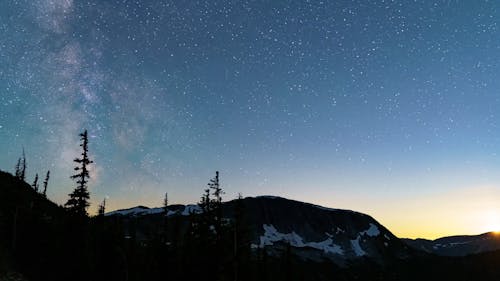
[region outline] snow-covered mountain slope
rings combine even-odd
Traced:
[[[440,238],[435,240],[417,239],[401,239],[406,243],[413,248],[427,252],[443,256],[463,256],[498,250],[500,250],[500,234],[492,232],[484,233],[485,234],[466,236],[453,236]]]
[[[253,198],[246,198],[242,201],[246,224],[251,240],[251,247],[256,250],[264,248],[269,255],[282,255],[289,244],[293,249],[295,254],[306,259],[319,261],[327,259],[343,265],[350,260],[369,258],[382,262],[387,259],[402,258],[410,256],[411,249],[370,216],[349,210],[334,209],[273,196],[261,196]],[[150,217],[163,215],[163,208],[148,208],[139,206],[134,208],[106,213],[107,216],[117,215],[133,217],[146,220]],[[188,216],[189,212],[200,213],[199,208],[195,205],[176,205],[169,207],[168,216]],[[224,202],[224,213],[228,220],[232,218],[236,201]]]
[[[372,258],[380,261],[390,258],[403,258],[409,256],[408,248],[388,230],[371,217],[364,214],[348,210],[333,209],[302,202],[276,197],[267,197],[245,198],[245,210],[249,215],[249,223],[253,228],[254,241],[252,248],[266,248],[272,253],[278,254],[288,244],[294,247],[297,253],[306,258],[314,260],[329,259],[341,264],[348,260],[363,258]]]
[[[106,213],[105,216],[112,216],[116,215],[127,216],[143,216],[148,215],[161,214],[164,212],[164,208],[160,207],[156,208],[151,208],[143,206],[138,206],[133,208],[125,209],[121,209]],[[175,205],[175,208],[171,207],[168,209],[167,216],[176,215],[188,216],[191,212],[196,214],[201,212],[200,206],[194,205]]]

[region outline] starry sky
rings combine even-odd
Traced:
[[[75,185],[69,178],[73,168],[72,160],[80,153],[78,134],[88,128],[90,154],[95,163],[91,168],[91,213],[95,212],[97,203],[108,197],[108,210],[138,205],[159,206],[166,191],[172,203],[197,202],[209,179],[219,170],[226,199],[232,199],[240,192],[245,196],[271,194],[332,207],[352,209],[370,214],[399,236],[432,238],[453,234],[471,234],[500,229],[500,34],[499,29],[500,5],[499,1],[365,1],[225,1],[221,0],[193,1],[148,0],[132,1],[17,0],[0,2],[0,169],[12,172],[23,147],[26,151],[28,182],[38,173],[51,172],[48,197],[62,204]]]

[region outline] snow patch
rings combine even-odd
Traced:
[[[471,243],[473,241],[464,241],[462,242],[452,242],[444,244],[439,243],[435,244],[432,248],[435,250],[438,250],[440,248],[449,248],[454,247],[458,245],[462,245]]]
[[[150,208],[142,206],[132,208],[113,211],[105,214],[105,216],[121,215],[122,216],[142,216],[147,215],[160,214],[164,212],[164,208],[160,207],[156,208]],[[180,215],[184,216],[188,216],[192,212],[196,214],[201,213],[201,208],[197,205],[186,205]],[[179,211],[167,210],[167,216],[171,216],[174,215],[179,214]]]
[[[359,235],[367,235],[371,237],[377,236],[381,233],[380,232],[377,226],[372,223],[369,223],[370,227],[366,230],[360,233]]]
[[[333,239],[330,237],[323,241],[317,242],[304,242],[303,238],[296,233],[292,231],[291,233],[282,233],[277,230],[273,225],[263,224],[264,231],[264,235],[260,236],[260,244],[255,246],[261,248],[272,245],[276,242],[283,241],[288,242],[291,246],[298,247],[309,247],[320,250],[324,251],[326,253],[332,253],[336,254],[343,255],[344,252],[340,246],[333,243]]]
[[[136,207],[128,209],[113,211],[105,214],[105,216],[120,215],[125,216],[129,215],[133,216],[142,215],[148,212],[150,209],[146,207]]]
[[[157,214],[162,213],[164,212],[164,208],[158,207],[159,208],[154,208],[148,209],[150,210],[146,213],[151,214]],[[168,211],[167,214],[168,216]]]
[[[300,247],[305,247],[301,237],[294,232],[286,234],[278,232],[274,226],[265,224],[263,225],[264,231],[264,235],[260,237],[260,247],[268,246],[273,245],[274,242],[283,241],[289,242],[291,246]]]
[[[360,243],[360,239],[364,236],[366,235],[370,237],[374,237],[380,235],[380,231],[377,226],[372,223],[370,223],[368,229],[359,233],[356,239],[352,240],[350,240],[351,244],[351,247],[357,256],[362,256],[366,255],[366,252],[361,248]],[[363,242],[366,242],[366,239],[363,239]]]
[[[196,214],[202,213],[202,210],[200,206],[196,205],[186,205],[181,215],[186,216],[190,215],[191,213]]]
[[[366,255],[366,253],[361,247],[359,243],[360,237],[359,235],[355,240],[351,240],[351,246],[357,257],[358,256],[362,256]]]

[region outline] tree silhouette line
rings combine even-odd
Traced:
[[[27,165],[25,151],[23,147],[21,158],[20,156],[15,167],[15,177],[21,181],[25,181]],[[47,191],[50,175],[50,170],[48,170],[45,179],[43,183],[43,191],[40,193],[45,197],[46,197]],[[39,192],[39,188],[38,179],[39,181],[38,173],[36,173],[33,183],[31,185],[33,189],[37,192]]]
[[[499,280],[498,261],[500,257],[500,251],[456,259],[445,257],[421,255],[405,260],[393,260],[381,266],[369,260],[351,263],[342,268],[328,261],[306,261],[293,254],[295,249],[288,244],[284,246],[281,252],[268,253],[266,248],[251,247],[252,235],[249,219],[250,213],[241,194],[234,201],[224,202],[221,175],[217,170],[204,189],[197,206],[200,211],[190,208],[186,217],[179,205],[171,205],[168,192],[164,195],[162,213],[143,217],[127,216],[106,216],[106,198],[99,204],[97,215],[91,216],[87,213],[90,195],[88,188],[90,176],[89,166],[94,162],[89,158],[88,143],[88,134],[86,130],[80,134],[81,155],[74,159],[76,173],[70,177],[77,183],[64,206],[60,206],[47,199],[47,190],[51,173],[47,171],[42,190],[39,185],[40,177],[36,174],[32,184],[25,183],[27,163],[24,149],[15,166],[14,175],[0,171],[0,280],[16,280],[87,281],[91,280],[122,281],[150,280],[197,281],[231,280],[236,281],[265,280],[395,280]]]
[[[99,204],[96,216],[89,216],[88,211],[90,195],[88,188],[90,176],[89,165],[94,164],[89,155],[89,144],[88,133],[86,129],[80,135],[81,154],[73,160],[75,173],[69,177],[77,183],[64,206],[58,206],[46,199],[50,176],[49,170],[41,186],[38,172],[31,185],[25,183],[27,166],[26,155],[24,149],[15,167],[16,184],[24,187],[28,186],[32,193],[25,206],[20,196],[16,204],[15,213],[7,224],[12,231],[8,238],[10,252],[16,262],[14,266],[32,280],[246,280],[242,276],[249,264],[243,261],[250,261],[250,242],[245,233],[242,221],[244,208],[241,203],[234,204],[233,219],[228,219],[224,212],[222,196],[224,192],[221,186],[219,170],[209,182],[197,205],[202,212],[190,211],[188,216],[179,215],[174,206],[170,206],[167,192],[163,201],[163,213],[144,224],[135,217],[105,216],[106,198]],[[59,271],[52,267],[43,267],[48,262],[57,262]],[[43,233],[42,237],[32,236],[36,233]]]

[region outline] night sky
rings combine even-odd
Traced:
[[[3,0],[0,9],[0,169],[12,172],[24,145],[28,164],[28,182],[32,182],[36,172],[43,176],[49,168],[52,175],[47,196],[59,203],[64,203],[75,185],[69,178],[74,165],[71,160],[80,154],[78,135],[85,127],[91,136],[89,147],[92,159],[91,213],[95,213],[97,203],[108,197],[108,210],[139,205],[160,206],[166,191],[172,203],[196,202],[216,170],[220,171],[226,200],[235,198],[240,191],[245,196],[271,194],[332,207],[352,209],[370,214],[397,235],[411,237],[434,237],[453,234],[471,234],[500,229],[500,3],[496,1],[228,1],[143,1]]]

